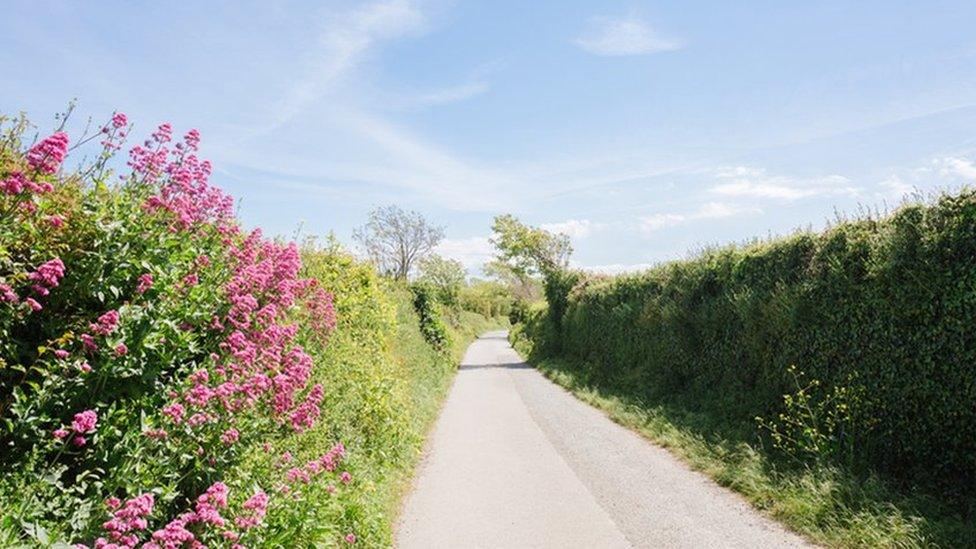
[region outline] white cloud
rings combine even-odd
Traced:
[[[714,186],[710,189],[713,193],[725,196],[781,199],[786,200],[795,200],[807,197],[845,195],[853,196],[859,194],[860,189],[851,185],[851,181],[844,176],[833,175],[817,178],[802,179],[771,175],[762,169],[744,166],[718,168],[715,173],[716,177],[724,182]]]
[[[494,248],[487,237],[470,237],[457,239],[446,238],[435,248],[434,252],[444,257],[458,260],[469,270],[480,268],[485,263],[494,259]]]
[[[882,192],[878,194],[883,198],[894,198],[899,199],[915,191],[915,188],[911,185],[903,181],[903,179],[897,175],[893,175],[878,184],[882,188]]]
[[[370,4],[327,18],[323,25],[317,47],[312,49],[304,73],[293,80],[292,84],[285,94],[274,106],[273,122],[264,131],[270,131],[290,121],[321,97],[331,85],[349,73],[368,51],[380,42],[391,40],[422,29],[427,21],[424,16],[409,0],[389,0]]]
[[[637,229],[646,236],[661,229],[675,226],[697,220],[710,219],[719,219],[747,213],[761,213],[760,208],[750,207],[745,207],[719,202],[709,202],[702,205],[691,213],[684,214],[674,213],[662,213],[638,218]]]
[[[957,157],[946,157],[935,160],[935,162],[939,168],[942,175],[947,176],[954,176],[976,181],[976,163],[968,159]]]
[[[646,54],[676,50],[682,47],[681,43],[663,37],[641,20],[634,18],[618,18],[600,17],[591,19],[586,30],[576,41],[577,45],[588,52],[599,55],[612,56]]]
[[[593,223],[589,220],[584,219],[582,220],[571,219],[562,222],[552,223],[546,223],[539,225],[542,229],[552,233],[563,234],[573,238],[582,238],[589,235],[598,228],[598,225]]]
[[[490,89],[488,83],[481,81],[474,81],[463,84],[432,91],[418,95],[410,100],[409,105],[417,107],[427,107],[447,104],[462,101],[485,93]]]
[[[684,223],[688,218],[686,215],[678,214],[663,213],[639,218],[639,227],[642,233],[650,233],[662,228],[678,225]]]
[[[499,191],[513,182],[509,176],[491,169],[475,166],[457,158],[433,145],[426,143],[380,118],[360,113],[350,113],[343,119],[348,129],[368,139],[398,164],[394,173],[383,174],[387,179],[374,182],[392,184],[424,193],[433,199],[449,207],[469,211],[486,211],[511,205],[510,195]]]

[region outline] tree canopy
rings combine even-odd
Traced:
[[[443,228],[429,223],[420,213],[413,211],[405,211],[394,205],[372,209],[366,224],[354,231],[353,238],[364,250],[381,271],[399,280],[406,280],[414,267],[419,260],[431,253],[444,236]]]

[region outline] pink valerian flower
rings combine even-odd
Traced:
[[[349,484],[352,480],[352,476],[348,471],[344,471],[340,476],[340,481],[344,484]]]
[[[86,362],[82,362],[79,366],[79,370],[83,373],[90,373],[93,369],[87,361]]]
[[[53,352],[53,353],[57,358],[62,359],[66,359],[71,354],[67,351],[62,349],[58,349]]]
[[[161,440],[167,438],[168,434],[167,430],[160,428],[155,429],[149,429],[143,432],[148,438],[156,440]]]
[[[52,174],[57,171],[67,154],[68,150],[69,138],[67,134],[63,132],[56,132],[37,143],[28,150],[27,155],[27,161],[31,168],[40,173],[45,174]]]
[[[307,428],[311,427],[316,419],[320,416],[320,410],[319,406],[324,396],[324,391],[321,384],[316,384],[306,397],[306,400],[294,410],[290,416],[291,425],[295,431],[300,432]]]
[[[219,509],[227,507],[228,494],[229,490],[225,484],[221,482],[217,482],[208,489],[205,494],[198,497],[195,509],[196,511],[196,520],[200,522],[212,524],[219,527],[223,527],[226,521],[219,515]]]
[[[237,429],[233,428],[229,428],[221,435],[220,439],[223,444],[228,445],[233,444],[238,441],[239,437],[239,433]]]
[[[110,510],[115,510],[121,505],[121,501],[116,497],[113,496],[108,498],[104,501],[104,505]]]
[[[187,148],[195,152],[198,148],[200,140],[200,135],[199,131],[195,129],[191,129],[184,137],[184,142]]]
[[[125,343],[119,343],[114,349],[115,354],[118,356],[123,356],[127,354],[128,353],[128,349]]]
[[[86,445],[87,441],[86,437],[80,435],[76,435],[72,440],[72,442],[75,446],[82,447]]]
[[[75,414],[72,424],[72,429],[77,433],[81,434],[94,432],[96,430],[98,417],[96,412],[93,410],[86,410]]]
[[[39,302],[29,297],[25,299],[25,302],[29,307],[32,311],[37,312],[43,309]]]
[[[211,417],[207,414],[203,413],[196,413],[188,419],[188,424],[193,427],[195,427],[208,422],[211,421]]]
[[[65,267],[60,258],[54,258],[40,265],[35,271],[28,273],[28,279],[33,282],[38,286],[49,288],[53,288],[58,286],[65,273]]]
[[[163,414],[168,415],[174,424],[179,425],[182,421],[185,413],[185,409],[180,403],[174,403],[167,406],[162,409]]]
[[[119,314],[117,310],[110,310],[99,317],[96,323],[90,323],[90,330],[95,333],[101,335],[106,336],[114,332],[118,325],[119,321]]]
[[[144,545],[143,549],[161,549],[165,547],[166,549],[183,547],[187,544],[192,544],[197,542],[195,534],[187,529],[187,525],[194,521],[195,517],[194,513],[182,513],[170,522],[164,528],[155,531],[152,535],[154,541]]]
[[[132,532],[144,530],[149,525],[145,517],[150,515],[154,506],[154,497],[152,493],[146,493],[126,501],[122,508],[114,512],[111,519],[101,525],[108,532],[109,538],[123,546],[134,547],[138,541],[134,535],[126,535]],[[96,541],[95,547],[98,548],[111,546],[102,538]]]
[[[182,280],[183,285],[187,287],[191,287],[197,285],[199,281],[198,274],[192,273],[185,276]]]
[[[311,477],[309,473],[305,470],[297,467],[293,467],[287,471],[286,476],[289,482],[293,483],[299,481],[306,484],[310,482]]]
[[[25,189],[31,188],[31,183],[22,172],[12,172],[7,178],[0,182],[0,190],[9,195],[16,195],[21,193]]]
[[[55,228],[59,228],[63,226],[65,219],[63,216],[55,214],[56,215],[51,215],[47,217],[47,221],[51,226]]]
[[[69,431],[63,428],[59,428],[53,432],[53,436],[57,439],[60,440],[66,438],[70,433]]]
[[[90,334],[84,333],[79,336],[79,338],[88,352],[93,352],[98,350],[98,345]]]
[[[120,129],[126,126],[128,122],[127,117],[124,113],[120,112],[116,112],[111,119],[111,123],[114,129]]]
[[[243,504],[243,508],[246,512],[235,518],[235,525],[242,530],[246,530],[258,525],[266,514],[269,498],[265,492],[259,490]]]
[[[148,273],[143,273],[138,279],[138,284],[135,291],[139,294],[142,294],[152,287],[153,283],[153,279],[152,275]]]
[[[350,533],[345,536],[344,540],[349,544],[355,544],[357,540],[357,538],[355,534],[354,533]]]
[[[15,292],[14,292],[12,287],[6,284],[0,284],[0,301],[4,301],[15,304],[19,302],[19,298]]]
[[[308,319],[308,323],[319,337],[323,339],[327,338],[335,328],[337,320],[335,311],[333,294],[317,286],[317,280],[310,280],[311,293],[305,298],[304,309]]]

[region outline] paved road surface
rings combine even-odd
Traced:
[[[470,346],[434,431],[397,528],[396,541],[401,548],[569,548],[666,547],[713,548],[804,547],[804,541],[754,511],[746,502],[678,462],[668,453],[608,419],[602,413],[581,402],[522,362],[506,341],[504,332],[491,332]]]

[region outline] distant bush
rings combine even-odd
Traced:
[[[413,296],[413,303],[420,320],[420,329],[425,338],[431,345],[440,350],[447,350],[451,343],[447,329],[441,317],[440,311],[437,300],[437,290],[434,286],[424,283],[414,283],[409,286]]]
[[[504,285],[495,281],[474,280],[467,285],[461,288],[458,302],[462,309],[480,314],[486,317],[500,317],[508,314],[512,303],[512,296],[510,290]]]
[[[969,191],[940,198],[931,205],[909,204],[886,218],[845,221],[820,234],[803,233],[761,244],[709,251],[692,260],[668,263],[641,274],[611,278],[568,279],[546,288],[550,303],[548,324],[536,313],[520,328],[539,353],[561,354],[586,365],[585,375],[595,383],[622,388],[645,401],[668,403],[714,417],[747,430],[760,417],[766,434],[788,453],[824,456],[854,468],[875,470],[910,484],[934,483],[961,494],[976,488],[976,334],[971,326],[976,308],[976,193]],[[795,377],[787,368],[794,364],[803,376]]]

